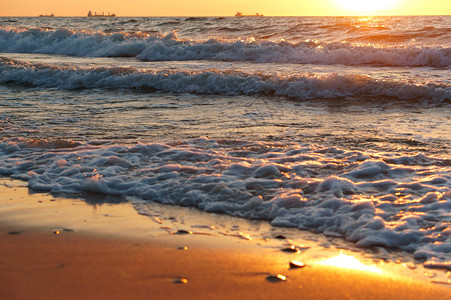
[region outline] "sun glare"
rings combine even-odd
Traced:
[[[374,265],[369,266],[364,264],[351,255],[346,255],[341,253],[341,254],[335,257],[329,258],[321,262],[322,265],[327,265],[332,266],[349,269],[364,271],[377,273],[381,273],[381,270],[379,269]]]
[[[387,10],[394,7],[397,1],[398,0],[379,0],[375,1],[361,0],[335,0],[340,6],[343,10],[350,11],[362,14],[370,14],[374,12],[382,11]]]

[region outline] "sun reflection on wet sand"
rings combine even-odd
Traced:
[[[319,262],[319,264],[324,265],[355,270],[364,271],[368,272],[379,273],[379,274],[383,273],[381,269],[380,269],[374,265],[366,265],[361,262],[353,256],[341,253],[339,255],[334,257],[328,258]]]

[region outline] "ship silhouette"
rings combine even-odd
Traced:
[[[257,13],[253,15],[244,15],[243,13],[239,12],[238,11],[235,15],[235,17],[262,17],[265,15]]]
[[[93,14],[90,10],[87,15],[89,17],[116,17],[116,16],[113,12],[112,14],[108,13],[106,16],[103,11],[102,14],[97,14],[97,12],[96,12]]]

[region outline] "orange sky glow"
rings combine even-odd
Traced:
[[[447,0],[314,0],[213,0],[169,0],[165,1],[157,0],[82,0],[72,1],[50,0],[0,0],[0,16],[34,16],[53,13],[57,16],[85,16],[90,9],[99,13],[115,13],[119,16],[232,16],[238,11],[247,14],[259,13],[268,16],[316,16],[371,15],[451,15],[451,1]]]

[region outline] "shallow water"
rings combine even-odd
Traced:
[[[451,17],[305,18],[115,18],[106,20],[79,18],[0,18],[0,174],[27,180],[30,188],[38,191],[76,195],[91,192],[117,196],[134,204],[139,213],[147,214],[146,203],[161,202],[271,222],[275,226],[294,227],[345,239],[362,248],[383,248],[407,251],[428,267],[450,268],[451,177],[450,168],[451,123],[450,48]]]

